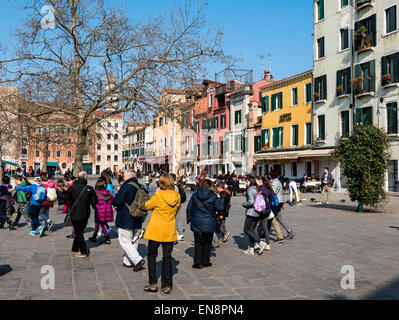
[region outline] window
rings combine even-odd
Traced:
[[[317,16],[317,20],[319,21],[324,19],[324,0],[319,0],[316,2]]]
[[[107,155],[107,161],[111,161],[111,156],[109,155]]]
[[[162,126],[163,124],[163,119],[161,116],[159,119],[159,126]]]
[[[359,51],[359,50],[368,48],[369,47],[376,46],[376,16],[375,14],[370,17],[366,19],[359,21],[355,23],[355,51]],[[362,33],[362,29],[366,30],[364,31],[366,32]]]
[[[116,143],[114,146],[114,151],[118,151],[118,145]]]
[[[355,67],[356,83],[356,94],[360,94],[368,92],[375,92],[375,60],[373,60],[366,63],[356,65]]]
[[[349,2],[349,0],[341,0],[341,9],[342,9],[348,6]]]
[[[40,151],[38,150],[37,149],[35,154],[37,159],[38,158],[40,157]]]
[[[107,150],[111,150],[111,145],[109,143],[107,146]]]
[[[21,155],[27,155],[28,153],[26,148],[22,148],[24,149],[21,149]]]
[[[115,155],[114,157],[114,161],[117,162],[118,160],[118,155]]]
[[[48,158],[51,158],[51,151],[48,151]]]
[[[187,112],[186,115],[186,127],[189,127],[190,125],[190,112]]]
[[[234,150],[237,151],[241,151],[241,141],[242,143],[241,135],[236,135],[234,138],[234,146],[235,146]]]
[[[340,47],[341,51],[342,51],[349,48],[349,30],[347,26],[346,28],[340,29]]]
[[[153,123],[153,128],[156,128],[156,120],[154,118]]]
[[[262,150],[261,137],[262,136],[255,136],[254,139],[254,151],[255,153],[260,151]]]
[[[220,141],[220,152],[222,156],[224,153],[224,141]]]
[[[284,146],[283,145],[283,127],[279,127],[277,128],[273,128],[273,147],[275,148]]]
[[[56,151],[56,158],[60,158],[61,156],[61,151]]]
[[[291,167],[292,171],[292,176],[296,177],[297,175],[297,162],[292,162],[292,169]]]
[[[114,140],[118,140],[119,136],[118,138],[118,134],[114,134]]]
[[[97,140],[101,141],[102,137],[102,135],[100,134],[95,135],[97,136]]]
[[[318,138],[321,140],[325,140],[325,116],[323,115],[319,116],[318,115],[318,120],[319,134]]]
[[[118,122],[114,123],[115,128],[118,128],[118,123],[116,123]]]
[[[195,133],[199,133],[199,122],[195,122],[193,123],[194,131]]]
[[[323,76],[315,78],[314,91],[315,89],[314,97],[315,101],[322,100],[326,100],[327,98],[327,75],[323,75]]]
[[[351,68],[347,68],[347,69],[337,71],[337,96],[340,96],[344,94],[350,94],[351,92]]]
[[[297,88],[292,88],[292,106],[294,106],[298,105],[298,88],[296,87]]]
[[[283,96],[281,91],[280,93],[272,94],[271,99],[272,111],[277,110],[281,110],[282,108],[283,100]]]
[[[222,129],[226,128],[226,114],[222,114],[220,117],[220,128]]]
[[[368,107],[364,108],[360,108],[356,109],[356,125],[361,125],[366,126],[371,125],[373,124],[372,111],[372,107]]]
[[[59,139],[57,139],[57,144],[60,145],[61,144],[61,140]]]
[[[97,150],[101,150],[101,144],[97,144]]]
[[[241,110],[237,110],[236,112],[235,110],[235,124],[240,124],[241,122]]]
[[[382,79],[382,84],[383,86],[399,82],[399,52],[390,56],[382,57],[381,65]]]
[[[311,145],[312,143],[312,123],[310,122],[305,124],[305,140],[306,138],[305,143],[307,145]]]
[[[209,96],[208,107],[211,108],[213,107],[213,94],[210,94]]]
[[[269,148],[270,147],[269,134],[269,129],[263,129],[261,132],[261,149],[265,148]]]
[[[305,103],[310,103],[312,100],[312,83],[307,83],[305,86]]]
[[[349,111],[344,111],[342,112],[341,113],[341,127],[342,137],[349,137],[349,129],[350,131],[349,124]]]
[[[390,134],[397,134],[398,132],[398,113],[397,102],[393,102],[395,103],[388,103],[387,106],[387,133]]]
[[[396,31],[397,27],[397,12],[396,5],[393,6],[385,10],[385,20],[386,30],[386,34]]]
[[[68,151],[67,153],[67,157],[70,158],[72,158],[72,151]]]
[[[298,125],[292,125],[292,130],[291,128],[292,136],[292,146],[298,146],[298,132],[299,128]]]
[[[109,122],[107,122],[107,127],[110,128],[111,127],[111,123]]]
[[[244,154],[247,150],[246,149],[247,144],[246,141],[247,138],[243,135],[241,135],[241,150]]]
[[[266,113],[269,112],[269,96],[264,96],[263,98],[260,92],[260,97],[261,107],[262,113]]]
[[[325,57],[325,39],[324,37],[317,39],[317,45],[318,59],[320,59],[324,57]]]
[[[100,162],[101,162],[101,155],[97,155],[97,161]]]
[[[388,170],[388,187],[389,191],[393,192],[397,192],[398,190],[399,183],[398,182],[398,160],[391,160],[390,163]]]
[[[219,117],[217,116],[213,118],[213,127],[214,129],[218,129],[219,127]]]

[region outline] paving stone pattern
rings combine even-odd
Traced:
[[[271,243],[272,250],[261,255],[247,256],[242,251],[248,247],[248,238],[243,234],[244,212],[242,205],[245,198],[241,195],[233,198],[230,216],[227,222],[227,228],[232,233],[227,243],[212,251],[211,261],[213,266],[202,270],[192,269],[193,257],[193,234],[186,225],[185,240],[177,244],[173,249],[174,287],[171,295],[146,293],[142,290],[148,279],[147,268],[136,273],[122,265],[122,251],[117,238],[117,231],[114,227],[111,234],[112,245],[87,242],[90,254],[88,259],[80,259],[70,255],[72,240],[65,238],[72,231],[63,225],[64,216],[55,206],[50,213],[56,223],[55,231],[46,233],[42,238],[29,236],[22,217],[22,224],[17,231],[0,230],[0,299],[86,299],[95,300],[100,299],[113,300],[138,299],[167,300],[182,299],[203,300],[252,299],[256,300],[273,299],[399,299],[399,211],[399,201],[397,197],[391,197],[390,213],[370,213],[359,214],[354,211],[355,207],[345,194],[333,193],[330,205],[318,205],[310,199],[320,196],[306,192],[304,203],[293,207],[289,206],[283,212],[284,219],[295,232],[295,238],[278,244],[273,231]],[[340,272],[343,265],[352,265],[355,271],[355,289],[341,290],[341,280],[344,275]],[[42,269],[46,265],[54,266],[55,273],[55,288],[46,290],[41,289]],[[94,220],[92,216],[85,234],[86,241],[94,230]],[[146,240],[142,239],[138,251],[146,258]],[[158,255],[158,277],[160,277],[161,249]],[[186,202],[181,212],[185,215]],[[92,178],[89,183],[95,184]]]

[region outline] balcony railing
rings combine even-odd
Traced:
[[[231,82],[226,83],[216,88],[216,92],[215,96],[218,97],[222,96],[227,93],[232,91],[236,90],[241,87],[245,85],[244,84]]]

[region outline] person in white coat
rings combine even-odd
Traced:
[[[289,185],[290,195],[290,203],[292,206],[293,202],[293,193],[295,193],[295,204],[297,204],[299,199],[298,191],[297,189],[297,185],[295,181],[290,181]]]

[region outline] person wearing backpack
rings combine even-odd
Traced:
[[[47,196],[46,200],[42,203],[42,207],[40,211],[39,215],[44,221],[44,226],[45,230],[51,231],[55,223],[54,221],[50,219],[50,208],[53,208],[54,204],[54,203],[57,199],[57,193],[58,187],[52,180],[48,179],[48,176],[46,172],[42,172],[41,175],[41,183],[46,189]]]
[[[172,254],[174,242],[177,240],[176,216],[181,203],[179,194],[175,189],[175,184],[171,174],[163,174],[160,178],[159,182],[160,190],[155,193],[145,204],[146,209],[152,211],[151,217],[148,223],[144,236],[148,241],[147,255],[148,265],[149,284],[144,287],[144,291],[155,292],[159,289],[157,287],[156,266],[156,260],[159,246],[162,246],[163,255],[161,277],[161,289],[164,294],[170,294],[173,287],[173,278]]]
[[[16,202],[18,207],[17,210],[17,216],[14,222],[15,225],[18,226],[21,216],[23,215],[27,223],[31,223],[31,218],[29,217],[28,210],[28,201],[27,194],[29,193],[22,191],[16,191],[15,194]],[[24,179],[22,176],[17,176],[16,178],[17,188],[18,186],[22,187],[25,187],[29,185]]]
[[[279,202],[278,206],[274,206],[273,205],[272,210],[278,222],[286,231],[288,235],[284,238],[287,239],[293,239],[294,237],[294,233],[284,221],[283,222],[281,210],[284,204],[283,188],[281,183],[279,179],[278,180],[278,175],[276,171],[272,170],[270,174],[272,180],[271,183],[273,190],[277,197]]]
[[[186,200],[186,194],[183,187],[182,181],[180,178],[178,183],[177,181],[176,183],[176,176],[173,172],[171,175],[174,181],[175,186],[174,190],[180,194],[181,204],[183,204]],[[182,215],[180,213],[180,206],[176,215],[176,220],[178,237],[177,240],[180,241],[184,241],[184,231],[185,231],[183,227]]]
[[[94,188],[88,185],[88,176],[87,172],[83,171],[78,174],[78,180],[67,190],[65,198],[66,204],[71,206],[70,213],[70,217],[75,233],[75,235],[72,247],[71,254],[80,258],[87,258],[88,254],[84,236],[84,231],[90,217],[91,207],[94,209],[98,201]]]
[[[117,213],[115,221],[115,225],[118,229],[119,242],[124,252],[122,264],[129,268],[133,267],[133,271],[137,272],[140,271],[145,263],[145,261],[138,251],[138,242],[142,235],[142,225],[144,218],[140,217],[133,217],[130,212],[130,208],[134,207],[135,203],[140,203],[140,208],[143,204],[143,194],[138,189],[144,190],[145,195],[149,198],[143,186],[138,183],[137,174],[134,170],[126,170],[124,176],[124,182],[121,187],[114,200],[113,205],[116,209]]]
[[[30,199],[29,209],[29,213],[32,223],[31,227],[33,227],[29,233],[31,235],[38,235],[41,237],[43,234],[44,226],[40,224],[39,219],[39,215],[42,205],[45,200],[47,196],[46,192],[46,188],[41,184],[41,177],[34,177],[34,183],[28,186],[16,186],[15,191],[31,192],[32,195]]]

